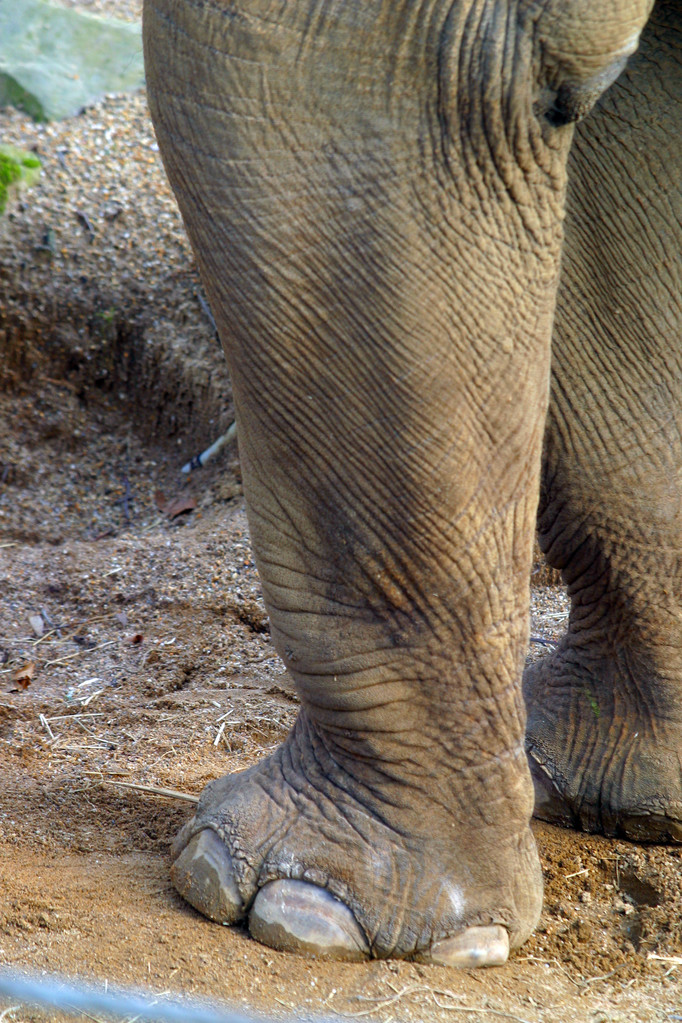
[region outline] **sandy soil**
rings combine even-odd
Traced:
[[[168,843],[192,810],[190,803],[122,787],[118,783],[151,785],[196,795],[210,778],[248,765],[282,739],[296,714],[295,695],[272,646],[250,550],[235,448],[187,479],[178,470],[231,422],[229,380],[206,313],[194,264],[160,167],[142,96],[110,97],[71,121],[40,128],[13,111],[0,112],[3,138],[37,151],[44,165],[41,185],[16,204],[0,225],[0,902],[0,964],[227,1002],[282,1018],[319,1014],[402,1020],[646,1021],[682,1019],[682,852],[677,848],[641,847],[535,825],[546,881],[545,911],[536,934],[505,968],[476,973],[394,962],[337,965],[293,959],[265,949],[239,930],[215,927],[182,903],[168,882]],[[535,587],[532,635],[551,642],[565,622],[566,601],[557,587]],[[15,1008],[3,1018],[20,1021],[45,1017]],[[194,511],[168,507],[173,499],[196,500]]]

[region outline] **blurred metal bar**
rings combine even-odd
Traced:
[[[183,1001],[151,996],[116,988],[100,989],[90,985],[67,982],[54,975],[30,975],[6,968],[0,968],[0,1001],[54,1010],[70,1015],[97,1014],[118,1018],[124,1017],[163,1023],[273,1023],[262,1016],[240,1013],[225,1007],[218,1007],[192,1000]],[[311,1023],[331,1023],[325,1020],[309,1018]],[[304,1019],[298,1015],[297,1021]]]

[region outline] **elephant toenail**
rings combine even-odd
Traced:
[[[501,925],[471,927],[454,936],[435,943],[424,958],[436,964],[466,968],[503,965],[507,961],[509,954],[509,938],[507,930]]]
[[[192,837],[177,857],[171,867],[171,877],[174,885],[183,898],[209,919],[226,924],[235,923],[245,915],[243,902],[236,884],[231,856],[217,834],[208,828]]]
[[[255,900],[249,919],[250,932],[255,939],[276,949],[332,960],[363,960],[369,956],[369,947],[365,937],[350,909],[323,889],[309,883],[295,880],[281,880],[271,882],[262,888]]]

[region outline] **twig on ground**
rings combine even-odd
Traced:
[[[53,742],[57,740],[51,728],[48,720],[42,712],[39,717],[41,724]]]
[[[454,1007],[450,1004],[445,1004],[438,1000],[437,996],[448,999],[451,1001],[465,1001],[465,996],[446,989],[432,989],[432,994],[434,1002],[438,1007],[447,1011]]]
[[[379,996],[358,996],[358,1001],[371,1001],[377,1003],[370,1008],[356,1012],[353,1016],[360,1017],[370,1015],[393,1004],[403,997],[419,993],[431,993],[431,989],[425,985],[407,985],[400,990],[396,990],[393,985],[389,985],[395,993],[389,997]]]
[[[187,793],[183,793],[175,790],[159,787],[127,782],[117,781],[109,779],[105,779],[104,784],[140,791],[169,798],[173,798],[194,803],[199,803],[199,797]]]
[[[604,974],[588,978],[581,982],[581,994],[584,994],[588,986],[592,984],[609,978],[615,975],[621,967],[620,966]]]
[[[106,642],[94,647],[86,648],[81,649],[63,657],[52,661],[45,662],[43,666],[44,668],[52,666],[74,658],[83,654],[89,654],[114,644],[116,640]]]
[[[237,430],[236,423],[233,422],[225,433],[218,438],[212,445],[200,454],[193,457],[190,461],[183,465],[181,470],[184,474],[188,474],[198,468],[202,467],[209,459],[213,457],[236,437]]]
[[[48,639],[54,639],[55,637],[60,640],[61,636],[58,630],[54,629],[43,634],[42,636],[35,639],[31,640],[33,646],[36,646]]]
[[[361,1001],[374,1001],[378,1003],[371,1008],[354,1013],[355,1017],[370,1015],[395,1003],[401,998],[418,993],[425,993],[431,996],[438,1007],[447,1011],[467,1013],[484,1013],[501,1017],[520,1023],[530,1023],[532,1022],[505,1011],[487,1007],[452,1005],[446,1005],[437,1001],[435,995],[458,1001],[464,997],[446,989],[434,989],[426,985],[407,985],[399,991],[390,982],[389,987],[396,993],[388,998],[359,996]]]
[[[105,712],[84,712],[86,713],[77,712],[77,713],[61,715],[51,715],[45,719],[51,723],[64,720],[68,721],[71,720],[78,720],[85,717],[88,718],[100,717],[105,716]]]
[[[103,745],[95,746],[79,745],[81,746],[67,745],[60,745],[56,747],[56,752],[81,752],[85,751],[90,752],[96,752],[100,753],[103,752]],[[109,746],[113,745],[111,742]]]
[[[104,692],[103,688],[92,693],[87,697],[81,701],[81,706],[84,707],[88,706],[91,702]]]
[[[72,1005],[68,1005],[69,1010],[75,1015],[77,1013],[96,1023],[104,1023],[101,1019],[97,1017],[92,1015],[83,1009],[79,1010],[76,1006]]]
[[[665,956],[650,952],[647,956],[647,960],[653,960],[673,964],[675,967],[682,966],[682,957],[678,956]]]

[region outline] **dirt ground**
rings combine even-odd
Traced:
[[[682,851],[579,835],[537,823],[535,829],[546,880],[545,908],[539,930],[505,967],[478,973],[394,962],[342,965],[296,959],[262,948],[241,931],[212,925],[180,900],[168,881],[168,843],[193,810],[191,803],[122,786],[140,783],[196,795],[209,779],[245,767],[283,739],[296,714],[296,697],[271,643],[250,548],[235,447],[187,478],[179,469],[231,422],[230,383],[205,307],[194,264],[160,166],[142,96],[109,97],[67,123],[40,127],[13,111],[0,111],[2,139],[36,150],[43,164],[42,184],[15,202],[0,224],[0,880],[0,965],[207,999],[278,1018],[357,1017],[381,1021],[453,1020],[586,1021],[590,1023],[682,1020]],[[560,588],[535,586],[532,635],[551,643],[564,627],[567,606]],[[33,1010],[0,1006],[0,1019],[20,1021],[46,1018]]]

